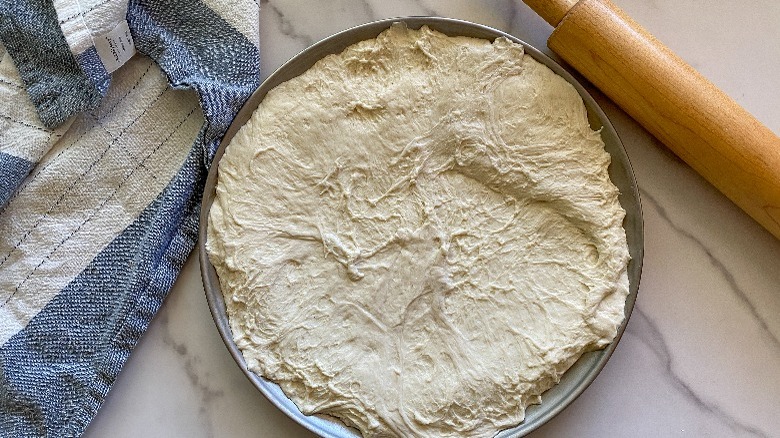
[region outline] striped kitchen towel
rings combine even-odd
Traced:
[[[236,113],[259,83],[258,23],[259,5],[256,0],[17,0],[0,2],[0,314],[0,436],[79,436],[97,411],[127,357],[166,296],[196,240],[199,204],[207,170],[219,141]]]

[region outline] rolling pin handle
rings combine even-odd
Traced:
[[[554,27],[558,25],[571,8],[579,1],[577,0],[523,0],[530,8],[547,22]]]

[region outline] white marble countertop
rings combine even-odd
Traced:
[[[626,332],[609,363],[588,390],[566,410],[530,436],[536,437],[780,436],[780,241],[771,236],[600,94],[595,96],[612,120],[628,151],[641,191],[645,224],[645,260],[638,300]],[[163,307],[127,363],[103,407],[87,431],[85,437],[311,437],[309,433],[273,407],[246,379],[221,341],[207,306],[194,253]],[[780,2],[772,0],[612,0],[772,129],[780,134]],[[545,43],[552,29],[518,0],[467,1],[362,0],[307,1],[261,0],[261,50],[265,75],[311,43],[343,29],[380,18],[413,15],[439,15],[475,21],[510,33],[550,54]]]

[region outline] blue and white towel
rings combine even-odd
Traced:
[[[11,0],[0,3],[0,258],[0,436],[79,436],[92,419],[128,356],[162,302],[196,241],[199,204],[207,170],[219,141],[236,113],[259,83],[258,2],[254,0]]]

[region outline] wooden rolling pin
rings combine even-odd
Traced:
[[[780,238],[780,138],[665,46],[608,0],[523,0],[537,13],[555,28],[548,41],[548,47],[577,70],[693,168],[775,236]]]

